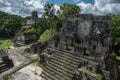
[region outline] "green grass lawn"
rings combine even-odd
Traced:
[[[5,50],[14,45],[10,40],[0,40],[0,49]]]

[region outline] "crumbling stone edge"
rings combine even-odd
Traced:
[[[2,80],[8,80],[11,75],[12,74],[13,74],[26,66],[36,62],[37,60],[38,62],[38,58],[34,59],[33,59],[29,62],[18,67],[15,68],[17,69],[15,69],[11,72],[2,76]]]

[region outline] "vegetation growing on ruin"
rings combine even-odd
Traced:
[[[52,36],[56,34],[56,30],[51,29],[53,30],[46,29],[48,30],[44,30],[46,31],[40,36],[39,41],[40,42],[44,42],[49,40]]]
[[[0,40],[0,50],[5,50],[14,45],[10,40]]]
[[[25,33],[35,33],[36,31],[37,30],[33,27],[34,28],[27,29],[23,32]]]
[[[63,20],[68,16],[70,15],[79,14],[81,10],[78,6],[71,4],[65,3],[60,6],[60,10],[55,10],[54,5],[50,3],[46,3],[44,7],[44,11],[45,11],[42,16],[43,17],[39,19],[37,23],[38,28],[37,31],[37,36],[39,37],[39,41],[42,42],[49,40],[49,38],[53,36],[56,32],[59,32],[62,25]]]

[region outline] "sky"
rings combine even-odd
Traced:
[[[50,2],[54,4],[60,5],[66,2],[66,3],[75,4],[76,4],[83,1],[83,2],[88,3],[94,4],[94,0],[48,0],[48,2]]]
[[[56,10],[58,10],[60,5],[64,3],[68,3],[77,5],[78,6],[82,9],[82,12],[80,13],[84,14],[88,14],[101,15],[105,15],[111,13],[116,14],[120,14],[120,0],[0,0],[0,11],[2,11],[12,14],[23,16],[30,16],[32,11],[34,10],[38,11],[39,16],[41,16],[41,15],[44,11],[44,4],[47,2],[53,3]]]

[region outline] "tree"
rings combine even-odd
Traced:
[[[45,11],[42,16],[44,17],[51,18],[55,17],[55,9],[53,4],[51,3],[46,3],[44,6],[44,11]]]
[[[46,3],[44,6],[44,11],[45,11],[42,16],[48,18],[50,21],[50,26],[51,32],[54,26],[54,18],[56,17],[55,12],[56,11],[53,4],[51,3]],[[52,32],[51,33],[52,35]]]
[[[45,30],[50,28],[50,20],[46,18],[39,18],[36,25],[38,26],[36,27],[38,27],[36,31],[37,37],[38,39],[41,35],[41,33],[42,35]]]
[[[64,19],[70,15],[76,15],[80,14],[81,10],[79,6],[72,4],[65,3],[60,6],[60,11],[58,11],[59,15],[60,18],[63,19]]]
[[[5,38],[10,38],[14,37],[15,33],[17,33],[21,27],[21,26],[25,24],[25,19],[19,16],[15,15],[8,14],[3,12],[0,12],[0,37]]]
[[[107,15],[111,17],[111,39],[113,51],[114,52],[119,56],[120,56],[120,15],[110,14]]]
[[[60,6],[60,10],[56,11],[53,4],[49,3],[46,3],[44,6],[44,12],[42,16],[43,17],[39,19],[37,23],[37,25],[39,26],[38,29],[37,33],[39,37],[40,35],[40,39],[38,40],[42,41],[43,37],[45,39],[47,37],[49,36],[47,35],[53,36],[55,33],[53,31],[57,32],[61,30],[60,29],[62,25],[63,20],[68,16],[71,15],[79,14],[81,10],[78,6],[72,4],[64,3],[64,4]],[[44,31],[49,30],[49,33],[50,34],[47,33],[48,31],[46,32]],[[41,35],[43,35],[44,33],[44,36],[41,37]]]

